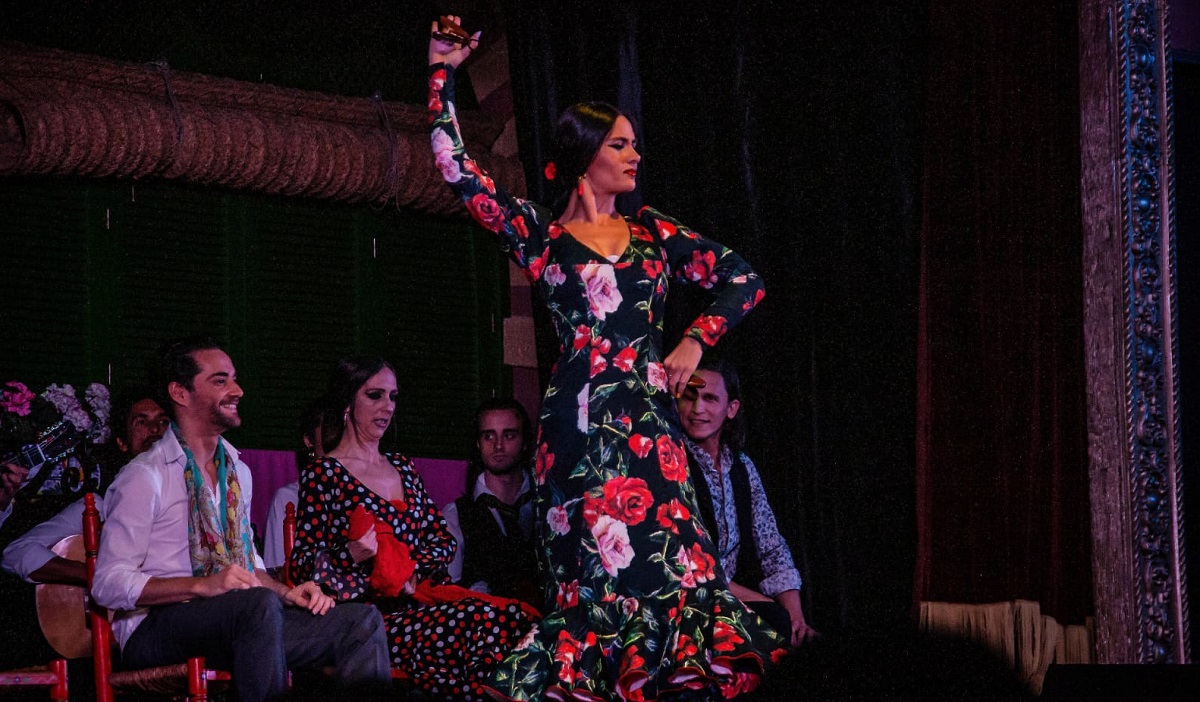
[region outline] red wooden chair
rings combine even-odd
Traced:
[[[296,533],[296,521],[295,504],[290,502],[285,505],[285,516],[283,522],[283,539],[284,561],[280,573],[280,580],[291,587],[295,587],[290,577],[290,558],[294,545]],[[409,677],[405,672],[397,668],[393,667],[391,671],[392,680],[408,681]]]
[[[210,682],[228,683],[232,676],[227,672],[207,668],[203,657],[193,657],[185,663],[131,671],[112,671],[113,637],[109,620],[109,611],[95,603],[89,595],[89,618],[93,646],[97,702],[111,702],[116,694],[137,691],[168,695],[174,697],[184,696],[189,702],[205,702],[208,698],[208,686]],[[89,593],[92,586],[98,552],[101,524],[93,494],[86,494],[83,518],[83,532],[86,555],[87,581]]]
[[[55,659],[45,666],[8,671],[0,671],[0,688],[15,687],[38,686],[49,687],[49,699],[65,701],[69,699],[68,688],[67,661],[63,659]]]

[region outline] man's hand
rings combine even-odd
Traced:
[[[256,575],[241,566],[232,565],[213,575],[201,578],[199,585],[199,594],[204,597],[213,597],[234,590],[258,587],[260,583]]]
[[[315,615],[324,615],[335,605],[335,601],[330,597],[324,594],[315,582],[307,581],[283,593],[283,599],[286,604],[306,609]]]
[[[776,599],[788,612],[791,621],[790,642],[792,646],[799,646],[818,637],[820,633],[807,624],[802,609],[801,602],[798,590],[788,590],[778,595]]]
[[[0,464],[0,510],[7,509],[28,474],[29,470],[23,466],[11,463]]]

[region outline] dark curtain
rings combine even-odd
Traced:
[[[914,503],[915,369],[921,88],[925,21],[921,10],[904,3],[748,2],[692,6],[659,3],[516,0],[504,4],[518,124],[531,195],[538,196],[552,128],[559,109],[582,99],[612,101],[633,118],[642,143],[641,184],[626,206],[647,202],[738,251],[766,278],[768,294],[763,306],[718,347],[742,367],[750,429],[749,452],[761,469],[776,514],[805,580],[804,595],[807,617],[824,631],[905,621],[910,610],[916,537]],[[669,305],[668,340],[693,317],[704,298],[675,287]]]
[[[1082,321],[1077,8],[1075,1],[1022,0],[1002,4],[932,0],[924,154],[918,429],[919,598],[976,603],[1022,598],[1034,600],[1063,623],[1079,623],[1092,609]]]

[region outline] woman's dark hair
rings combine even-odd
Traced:
[[[479,448],[479,424],[485,412],[510,410],[519,417],[522,433],[522,446],[518,464],[523,471],[529,470],[529,464],[533,451],[534,436],[531,420],[523,405],[514,398],[489,398],[480,404],[475,411],[471,426],[471,440],[469,444],[469,457],[468,467],[465,477],[465,491],[468,496],[472,496],[475,482],[479,475],[484,470],[482,457]]]
[[[211,337],[204,335],[195,335],[166,342],[156,351],[156,361],[150,373],[153,378],[153,398],[173,418],[175,418],[175,405],[169,394],[169,385],[175,381],[189,390],[194,390],[194,380],[200,369],[193,355],[196,351],[209,350],[221,350],[221,346]]]
[[[382,357],[360,355],[345,357],[339,360],[330,374],[326,392],[322,399],[322,448],[325,453],[332,451],[338,444],[342,438],[345,426],[344,421],[348,409],[352,408],[356,394],[369,379],[384,369],[390,369],[395,375],[395,368]],[[352,423],[356,421],[351,412],[349,419]]]
[[[604,102],[591,101],[574,104],[562,112],[558,120],[553,138],[552,155],[556,173],[554,181],[563,192],[560,205],[565,208],[566,199],[576,184],[578,178],[584,174],[621,113],[616,107]]]
[[[729,401],[742,401],[742,394],[739,375],[733,362],[725,358],[719,357],[712,357],[701,361],[697,369],[718,374],[723,379]],[[729,447],[732,452],[739,452],[743,449],[746,436],[746,409],[743,402],[736,415],[731,419],[726,420],[722,430],[721,437],[722,442]]]

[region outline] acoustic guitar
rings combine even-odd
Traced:
[[[64,584],[37,584],[35,590],[35,602],[39,625],[45,638],[54,650],[67,659],[90,657],[92,653],[91,633],[87,625],[87,614],[84,587]],[[85,553],[82,533],[65,537],[51,548],[55,555],[70,560],[85,562]]]

